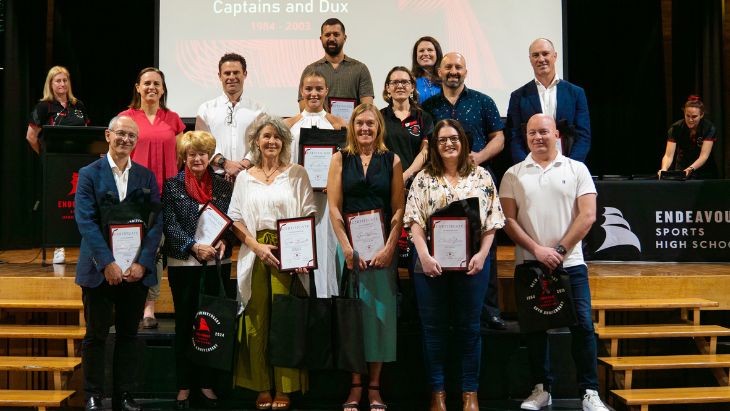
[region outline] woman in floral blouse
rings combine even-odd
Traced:
[[[489,281],[489,251],[496,230],[504,226],[505,220],[499,201],[495,185],[488,171],[469,162],[468,140],[462,127],[458,121],[447,119],[437,123],[429,143],[430,164],[416,176],[408,196],[403,225],[409,229],[416,249],[416,267],[413,279],[422,326],[426,364],[432,389],[431,410],[445,410],[444,371],[446,358],[451,358],[446,353],[448,330],[452,325],[456,336],[454,351],[460,353],[464,410],[478,410],[477,396],[481,353],[480,317],[481,309]],[[445,271],[430,253],[427,244],[428,222],[433,213],[456,201],[474,197],[479,199],[480,233],[479,249],[474,252],[467,265],[467,271]]]

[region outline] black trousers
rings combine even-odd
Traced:
[[[133,391],[136,382],[138,359],[137,334],[139,322],[142,316],[148,288],[139,281],[130,283],[124,282],[112,287],[105,281],[96,288],[82,287],[82,297],[86,322],[86,333],[82,343],[82,364],[85,378],[84,387],[87,396],[103,396],[106,342],[110,327],[115,325],[115,340],[113,360],[113,397],[117,397],[120,393]]]
[[[205,289],[208,294],[217,295],[219,284],[216,271],[216,265],[202,267],[198,266],[186,267],[168,266],[168,278],[173,299],[175,314],[175,344],[176,376],[178,390],[191,389],[194,383],[198,388],[213,388],[215,375],[211,368],[197,366],[190,361],[189,356],[191,345],[194,318],[197,311],[200,289],[200,278],[202,273],[206,273]],[[236,292],[235,288],[230,280],[231,264],[221,264],[221,274],[226,294],[230,298],[235,298]]]

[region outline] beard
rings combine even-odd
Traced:
[[[335,44],[332,48],[329,43],[322,46],[328,55],[333,57],[338,55],[342,52],[343,45],[337,44]]]

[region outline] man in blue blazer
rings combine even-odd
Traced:
[[[554,118],[560,131],[559,150],[562,154],[572,159],[584,162],[590,149],[591,136],[589,112],[586,97],[583,89],[557,77],[555,67],[557,53],[549,39],[540,38],[532,42],[529,48],[529,58],[536,78],[511,93],[508,110],[508,126],[511,130],[510,147],[513,163],[518,163],[524,160],[529,152],[525,138],[524,127],[532,115],[539,113],[546,113]]]
[[[80,170],[75,198],[75,218],[82,237],[76,275],[76,283],[81,286],[86,324],[86,334],[82,343],[82,360],[84,375],[84,389],[87,396],[86,411],[102,410],[106,337],[111,326],[115,326],[112,405],[115,411],[137,411],[142,409],[129,394],[135,384],[137,357],[137,328],[142,315],[148,287],[157,283],[155,259],[162,232],[162,220],[159,214],[151,210],[159,209],[160,196],[155,177],[149,169],[131,161],[130,155],[137,143],[138,127],[130,117],[113,117],[105,134],[109,147],[108,154]],[[129,266],[113,254],[110,244],[109,222],[119,223],[140,222],[144,224],[140,248]]]

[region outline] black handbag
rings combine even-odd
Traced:
[[[195,315],[193,324],[192,345],[190,356],[191,361],[198,365],[225,371],[232,370],[235,360],[234,356],[235,352],[238,321],[240,314],[240,302],[226,297],[223,282],[220,276],[220,260],[216,257],[217,276],[219,285],[217,295],[206,294],[206,273],[201,275],[198,311]]]
[[[576,325],[576,316],[572,296],[572,290],[570,285],[569,274],[560,266],[551,272],[542,264],[536,261],[528,261],[515,267],[515,294],[518,312],[519,325],[522,332],[531,332]]]
[[[357,373],[367,373],[367,364],[365,360],[365,355],[363,329],[362,302],[359,296],[359,267],[357,263],[359,256],[356,250],[353,257],[353,269],[349,270],[345,267],[341,284],[339,296],[332,298],[333,306],[333,339],[334,361],[336,369]]]
[[[331,299],[323,298],[316,298],[316,287],[313,274],[309,273],[310,292],[308,297],[298,277],[293,278],[288,294],[275,294],[272,301],[269,332],[268,349],[269,360],[272,365],[281,367],[307,369],[333,369],[331,326],[332,322]]]

